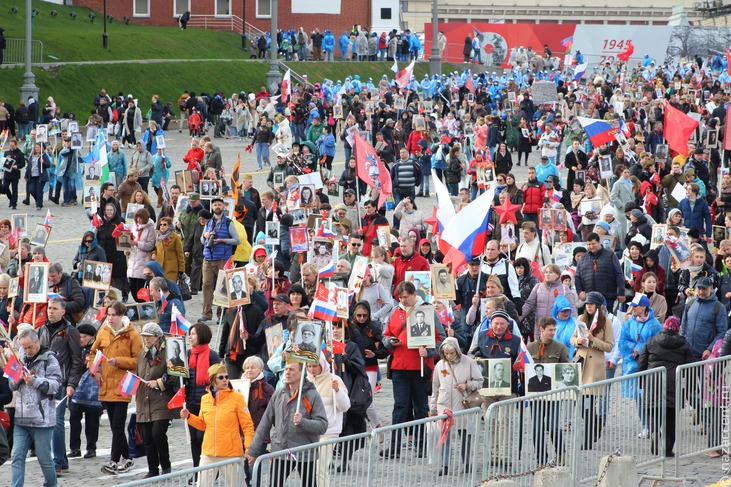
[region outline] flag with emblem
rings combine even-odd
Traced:
[[[240,157],[240,153],[239,151],[236,162],[233,168],[231,175],[231,181],[232,193],[234,201],[234,204],[238,204],[239,198],[239,188],[240,166],[241,159]]]
[[[380,208],[393,193],[391,177],[388,169],[376,154],[374,148],[365,140],[360,135],[357,131],[353,131],[354,149],[356,160],[356,175],[368,185],[374,188],[379,194],[378,207]]]
[[[6,365],[4,369],[3,368],[4,375],[14,382],[18,383],[21,379],[23,371],[23,367],[14,356],[15,355],[11,355],[8,360]]]

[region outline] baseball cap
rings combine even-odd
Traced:
[[[196,192],[192,192],[188,193],[188,200],[191,201],[195,201],[200,200],[200,194]]]
[[[696,281],[695,287],[700,288],[704,288],[713,287],[713,279],[707,276],[703,276],[705,277],[702,277]]]
[[[291,302],[288,295],[284,293],[278,293],[273,299],[273,300],[283,302],[287,304],[291,304]]]
[[[629,304],[629,306],[635,307],[639,306],[650,307],[650,303],[649,300],[646,295],[638,293],[639,294],[636,294],[634,299]]]

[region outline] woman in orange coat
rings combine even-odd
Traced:
[[[186,420],[193,427],[204,432],[201,455],[200,467],[235,457],[242,457],[250,445],[255,433],[253,422],[247,408],[246,398],[232,389],[225,365],[221,364],[214,364],[207,369],[210,381],[209,393],[202,397],[199,415],[191,414],[187,409],[183,409],[180,414],[181,418]],[[208,485],[216,478],[217,472],[209,471],[203,471],[198,485]],[[225,485],[233,485],[233,471],[228,466],[224,474],[227,480]],[[244,445],[242,446],[239,430],[244,432]]]
[[[181,239],[179,235],[173,231],[172,219],[168,217],[162,217],[158,223],[156,242],[156,247],[151,253],[152,259],[160,263],[163,268],[166,278],[176,282],[179,274],[185,272],[185,262]]]
[[[100,328],[90,352],[90,357],[95,357],[97,351],[101,351],[105,357],[93,377],[99,386],[99,398],[107,412],[112,432],[111,459],[102,468],[102,472],[113,475],[126,472],[135,464],[129,457],[128,445],[125,433],[125,426],[128,405],[132,396],[123,395],[119,389],[119,385],[128,371],[136,371],[138,356],[142,347],[141,337],[125,315],[126,308],[120,301],[113,301],[107,308],[105,321]]]

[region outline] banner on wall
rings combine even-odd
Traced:
[[[292,0],[292,14],[328,14],[341,15],[341,0],[332,0],[317,2],[319,1],[305,0]]]
[[[684,59],[692,60],[697,54],[704,58],[713,52],[725,53],[726,47],[724,40],[731,37],[731,28],[725,27],[600,25],[594,24],[501,24],[479,23],[440,23],[439,28],[447,38],[447,48],[443,53],[444,60],[450,62],[463,62],[462,50],[466,37],[481,37],[482,62],[488,65],[509,68],[510,53],[515,49],[531,47],[540,54],[546,44],[555,56],[563,57],[566,48],[561,45],[562,40],[573,36],[572,55],[579,49],[590,66],[615,61],[617,55],[626,50],[629,39],[635,47],[630,61],[631,66],[640,63],[646,54],[657,63],[674,65]],[[425,24],[426,39],[424,46],[425,58],[431,51],[431,24]]]

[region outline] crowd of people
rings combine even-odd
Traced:
[[[135,396],[139,446],[145,448],[149,477],[171,471],[167,431],[172,419],[186,420],[194,466],[245,456],[250,465],[260,455],[383,426],[374,404],[358,393],[364,388],[379,392],[383,361],[394,390],[392,425],[465,408],[463,399],[480,392],[483,406],[526,393],[527,376],[518,359],[523,341],[537,364],[581,363],[580,378],[569,366],[561,384],[588,384],[662,364],[668,368],[731,353],[728,315],[731,310],[731,177],[719,138],[729,100],[714,70],[700,61],[672,67],[612,65],[584,85],[556,77],[557,100],[535,105],[531,85],[541,77],[521,68],[498,74],[465,72],[400,84],[387,78],[297,84],[288,97],[266,92],[181,96],[178,106],[192,133],[184,161],[171,161],[165,150],[166,107],[153,95],[147,130],[132,95],[112,98],[102,89],[87,126],[103,130],[95,145],[107,144],[108,174],[90,205],[76,256],[69,262],[48,262],[44,248],[19,239],[10,220],[0,219],[0,319],[10,327],[1,364],[17,362],[21,370],[0,379],[0,403],[9,414],[13,487],[23,485],[27,450],[37,456],[48,486],[69,468],[68,458],[81,456],[81,417],[85,417],[86,459],[96,457],[100,411],[108,413],[112,449],[101,470],[111,475],[127,472],[134,464],[125,433],[128,405]],[[56,145],[39,142],[37,116],[9,142],[2,188],[15,210],[22,170],[38,209],[46,192],[53,203],[74,206],[94,159],[72,145],[71,119],[59,120],[61,139]],[[439,237],[439,219],[426,209],[432,189],[439,195],[438,207],[462,211],[488,190],[495,194],[484,249],[459,266],[445,256]],[[221,152],[200,121],[210,121],[218,136],[241,137],[255,150],[258,169],[268,168],[267,189],[255,189],[253,175],[238,170],[225,174]],[[184,403],[170,405],[182,384],[173,373],[168,337],[191,299],[202,300],[202,313],[189,330]],[[344,299],[345,317],[332,319],[330,344],[322,350],[311,341],[323,282],[355,291]],[[703,124],[690,141],[689,156],[667,150],[662,115],[672,107],[699,116]],[[538,462],[564,458],[556,409],[533,419]],[[324,485],[334,453],[320,462],[282,457],[276,471],[283,478],[296,468],[307,485]],[[392,195],[363,176],[366,158],[356,150],[354,135],[364,138],[390,173]],[[26,267],[47,262],[50,298],[47,303],[23,303]],[[623,122],[627,137],[595,147],[577,117]],[[407,439],[395,432],[379,455],[385,459],[427,454],[424,430]],[[640,394],[635,391],[642,434],[672,457],[674,436],[651,431]],[[84,285],[91,261],[113,264],[103,296]],[[177,184],[166,186],[173,165],[218,190],[203,193]],[[584,447],[593,448],[605,421],[593,404],[586,409]],[[520,183],[512,170],[540,150],[540,163],[528,167],[528,180]],[[240,268],[246,271],[227,289],[218,276]],[[154,305],[156,324],[133,314],[147,303]],[[488,378],[479,364],[503,359],[513,366],[496,365]],[[461,468],[443,455],[439,475]],[[131,372],[142,381],[135,393],[125,393]],[[339,177],[332,165],[342,147],[345,165]],[[291,359],[306,350],[318,359],[307,364]],[[339,470],[346,471],[353,451],[341,451]],[[704,425],[712,446],[720,425]],[[220,322],[220,343],[212,343],[214,319]],[[66,408],[70,409],[69,450],[64,423]],[[221,133],[217,129],[225,111],[233,114]],[[246,304],[225,307],[220,301],[246,299]],[[553,441],[553,454],[543,444],[547,429]],[[502,392],[484,395],[485,381]],[[127,235],[130,247],[120,248],[120,235]],[[22,291],[7,298],[15,283]],[[667,380],[668,398],[676,382]]]

